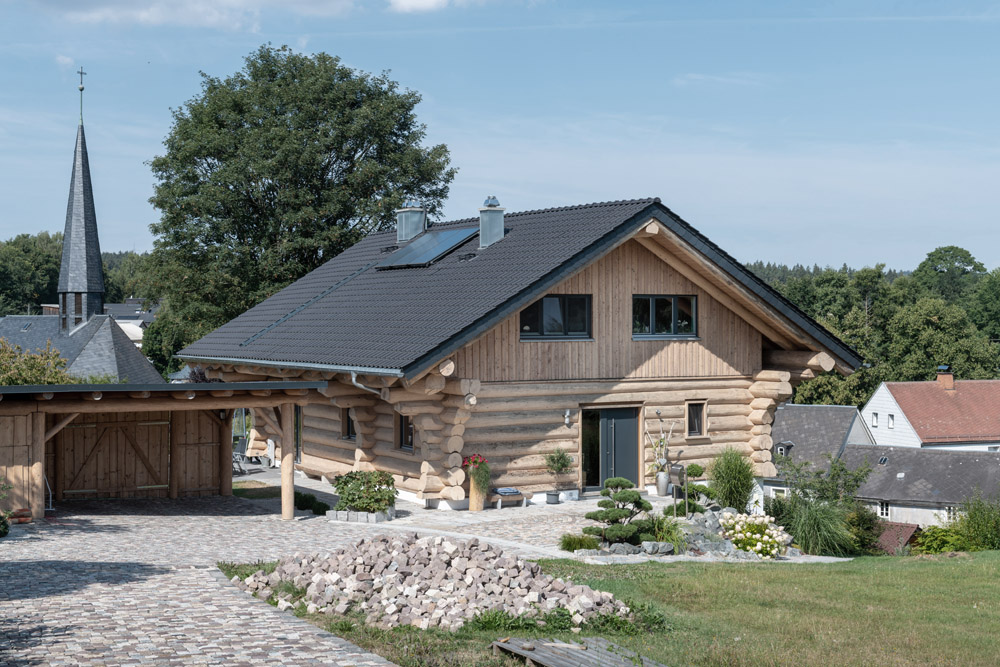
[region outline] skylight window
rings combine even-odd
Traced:
[[[29,323],[24,324],[21,329],[22,332],[26,331],[31,327],[32,323],[31,322],[27,322]]]
[[[878,460],[878,464],[881,465],[886,465],[888,461],[888,457],[883,456]]]

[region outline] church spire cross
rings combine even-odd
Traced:
[[[83,119],[83,90],[84,92],[83,76],[87,74],[81,66],[80,70],[77,72],[80,76],[80,83],[78,87],[80,94],[80,121],[82,125]]]

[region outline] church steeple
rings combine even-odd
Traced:
[[[82,77],[84,73],[81,67],[81,118],[76,141],[63,241],[63,252],[58,284],[60,323],[61,329],[65,331],[87,320],[94,315],[103,313],[104,280],[88,157],[82,117]]]

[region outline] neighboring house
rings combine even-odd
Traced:
[[[398,212],[397,231],[374,233],[319,268],[180,352],[178,357],[228,381],[291,378],[327,380],[326,400],[296,409],[293,438],[299,468],[315,476],[376,469],[392,472],[404,496],[462,508],[468,491],[462,458],[476,452],[489,458],[493,486],[536,491],[559,487],[571,494],[599,487],[606,478],[620,475],[644,486],[653,484],[653,441],[673,424],[669,461],[706,464],[726,448],[735,448],[753,462],[759,475],[773,477],[771,423],[777,404],[789,398],[794,384],[827,369],[850,374],[861,361],[857,354],[655,199],[611,202],[508,214],[490,197],[476,218],[427,226],[425,210],[410,204]],[[257,409],[255,439],[280,441],[281,422],[270,409]],[[557,479],[545,469],[545,454],[562,449],[575,461],[571,472]]]
[[[954,380],[952,372],[942,369],[934,381],[882,383],[862,410],[865,422],[869,427],[876,444],[883,446],[910,447],[967,451],[1000,451],[1000,380]]]
[[[0,319],[0,336],[28,352],[43,349],[50,343],[67,362],[67,371],[74,376],[109,375],[118,379],[140,384],[163,383],[163,379],[111,316],[103,314],[104,280],[84,128],[81,121],[78,131],[64,233],[63,252],[57,289],[59,301],[54,313],[34,316],[8,316]]]
[[[884,520],[921,526],[939,525],[955,518],[963,501],[970,497],[977,488],[985,495],[995,495],[1000,489],[1000,454],[988,452],[948,451],[903,447],[847,445],[842,458],[848,468],[855,469],[867,463],[872,467],[872,472],[855,496],[869,505]]]
[[[853,406],[785,404],[777,407],[775,414],[771,435],[774,445],[775,454],[789,457],[792,462],[797,464],[806,463],[811,464],[810,470],[827,470],[831,461],[840,458],[848,444],[870,445],[874,443],[857,408]],[[786,480],[779,475],[759,479],[761,494],[767,497],[785,496],[789,490]]]

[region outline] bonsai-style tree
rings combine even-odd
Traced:
[[[546,455],[545,460],[547,468],[553,475],[558,476],[567,472],[572,467],[572,459],[564,450],[560,449]]]
[[[629,479],[615,477],[605,481],[601,494],[604,498],[597,503],[603,509],[586,513],[586,518],[606,524],[602,527],[590,526],[583,528],[583,533],[601,538],[608,543],[632,542],[640,532],[640,526],[632,522],[641,514],[651,511],[653,506],[641,496]]]

